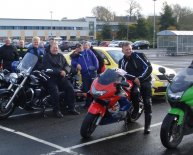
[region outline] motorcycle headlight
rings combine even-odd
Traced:
[[[180,100],[184,92],[185,91],[174,93],[169,89],[168,92],[168,97],[173,100]]]
[[[96,90],[94,86],[92,86],[91,91],[91,92],[93,96],[93,97],[97,98],[105,94],[107,92],[105,91],[100,91]]]
[[[18,75],[15,73],[11,73],[10,76],[10,82],[13,83],[17,83]]]

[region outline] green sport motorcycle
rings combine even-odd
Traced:
[[[185,68],[182,70],[174,77],[172,81],[168,78],[167,78],[170,84],[168,85],[166,93],[166,101],[170,103],[171,108],[168,113],[165,117],[162,123],[161,127],[160,136],[162,144],[167,148],[175,148],[179,145],[182,140],[184,135],[187,135],[193,133],[193,66],[189,66],[191,67]],[[165,69],[160,67],[159,70],[161,73],[165,75]]]

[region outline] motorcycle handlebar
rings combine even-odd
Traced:
[[[33,73],[37,73],[39,77],[40,76],[41,77],[46,81],[50,78],[49,76],[44,73],[48,71],[45,70],[42,70],[41,72],[37,70],[36,70],[34,71],[33,72]]]

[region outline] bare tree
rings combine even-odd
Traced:
[[[127,9],[126,11],[129,15],[131,21],[131,17],[134,16],[138,17],[138,14],[139,16],[141,9],[142,11],[140,4],[135,0],[128,0],[129,7],[128,11]]]
[[[96,20],[102,21],[106,21],[107,22],[115,20],[114,19],[115,13],[110,11],[109,9],[102,6],[96,6],[98,7],[94,7],[92,10],[92,14],[98,19]]]
[[[182,7],[178,4],[174,4],[176,5],[173,5],[172,9],[173,7],[173,13],[174,17],[176,17],[178,23],[181,18],[182,20],[182,18],[190,15],[193,14],[193,10],[189,8],[185,7]]]

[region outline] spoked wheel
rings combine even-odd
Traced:
[[[131,107],[127,115],[126,123],[129,123],[137,121],[140,117],[144,110],[144,106],[142,102],[139,102],[137,114],[136,111],[134,115],[134,109],[135,108]]]
[[[178,125],[178,117],[174,115],[168,114],[167,114],[162,123],[160,134],[161,141],[163,145],[167,148],[175,148],[179,145],[183,138],[183,125]]]
[[[5,119],[9,117],[13,112],[15,108],[15,106],[13,102],[12,102],[8,108],[5,108],[10,98],[9,96],[1,96],[0,99],[0,119]]]
[[[96,128],[97,127],[96,123],[99,116],[100,115],[96,115],[89,113],[88,112],[84,120],[83,121],[81,128],[80,133],[83,138],[89,138]]]

